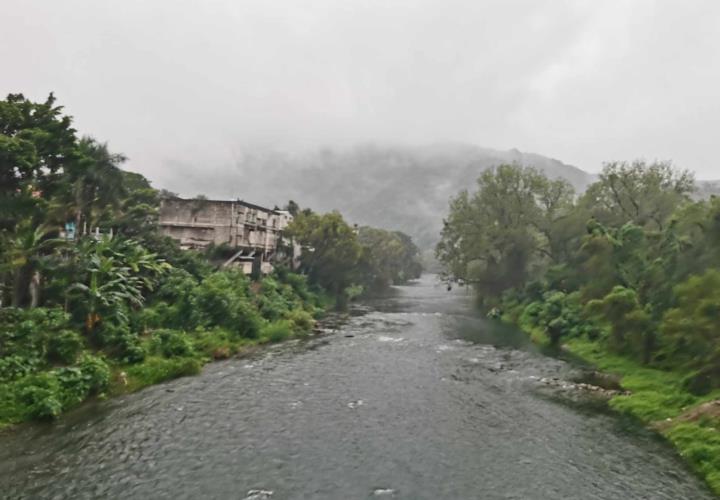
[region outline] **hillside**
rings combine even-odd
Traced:
[[[593,176],[577,168],[547,157],[515,150],[500,151],[461,144],[446,144],[420,147],[368,145],[345,149],[328,149],[302,154],[267,152],[247,154],[240,159],[234,172],[223,169],[200,169],[174,164],[174,169],[184,174],[183,186],[167,186],[172,190],[188,195],[203,193],[211,197],[238,198],[267,205],[282,204],[290,199],[319,211],[339,210],[353,223],[366,224],[389,229],[399,229],[413,236],[422,248],[432,247],[437,239],[450,198],[463,189],[472,189],[480,171],[499,164],[515,162],[540,169],[552,178],[563,177],[581,191],[593,180]],[[187,192],[186,186],[192,186],[193,192]]]

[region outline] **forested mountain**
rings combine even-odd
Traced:
[[[236,197],[271,205],[293,199],[303,206],[310,206],[320,211],[340,210],[351,222],[390,229],[399,229],[413,236],[421,248],[430,249],[437,240],[450,198],[463,189],[473,189],[481,171],[501,164],[516,163],[537,168],[551,178],[564,178],[580,192],[595,179],[593,175],[554,159],[517,150],[501,151],[454,143],[419,147],[380,145],[367,145],[344,149],[326,149],[310,153],[296,154],[261,152],[246,153],[238,162],[233,172],[225,167],[216,171],[194,165],[175,165],[173,171],[183,171],[183,180],[166,187],[190,195],[201,193],[211,196]],[[187,186],[192,186],[193,191],[187,192]]]

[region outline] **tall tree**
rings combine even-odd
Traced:
[[[451,202],[449,215],[445,222],[441,240],[435,252],[453,277],[475,283],[483,296],[497,296],[505,289],[521,286],[529,279],[538,263],[560,260],[567,252],[567,243],[572,235],[562,234],[567,225],[562,223],[572,210],[573,189],[564,181],[551,181],[535,169],[512,165],[502,165],[494,169],[483,172],[478,179],[478,189],[473,195],[463,191]]]
[[[695,189],[694,177],[689,171],[676,169],[669,163],[657,162],[649,164],[639,160],[631,163],[623,162],[613,162],[605,165],[597,182],[590,186],[583,197],[582,204],[588,208],[598,220],[607,225],[619,226],[627,222],[631,222],[642,227],[661,230],[668,219],[678,206],[689,200],[690,195]]]
[[[286,235],[296,241],[302,247],[301,262],[301,271],[307,274],[311,281],[320,285],[339,297],[343,296],[346,288],[353,283],[353,279],[357,264],[361,255],[361,249],[354,231],[343,219],[339,212],[333,212],[322,215],[304,211],[298,214],[285,231]]]
[[[71,118],[62,114],[64,108],[55,105],[55,98],[52,93],[44,102],[36,103],[28,100],[21,94],[9,94],[5,100],[0,101],[0,225],[10,230],[19,218],[37,215],[36,207],[40,198],[51,198],[60,187],[56,181],[66,167],[76,159],[76,137]]]

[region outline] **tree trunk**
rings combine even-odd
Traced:
[[[32,276],[29,286],[30,302],[30,308],[38,307],[39,303],[40,295],[40,290],[41,276],[39,271],[35,271]]]
[[[32,276],[32,270],[27,264],[15,270],[13,278],[13,286],[12,307],[23,307],[27,305],[28,292],[29,286]]]

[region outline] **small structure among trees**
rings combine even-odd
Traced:
[[[241,267],[246,274],[251,274],[254,267],[260,266],[260,272],[267,274],[272,270],[272,262],[288,258],[289,245],[286,245],[282,237],[282,232],[294,217],[287,211],[268,208],[242,201],[211,200],[201,197],[190,199],[173,197],[162,200],[160,205],[159,224],[161,233],[178,241],[182,249],[212,250],[216,257],[222,260],[225,266],[234,265]]]

